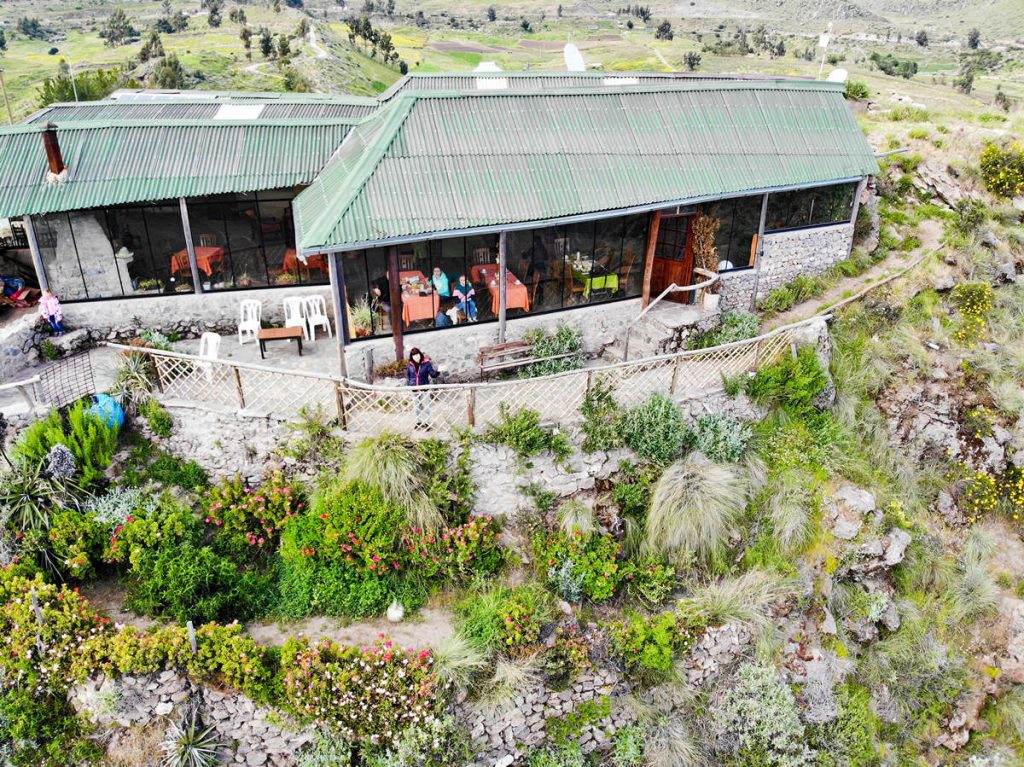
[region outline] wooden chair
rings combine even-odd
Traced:
[[[415,258],[414,254],[408,253],[410,254],[399,254],[399,271],[411,271],[416,269]]]
[[[624,289],[628,289],[629,281],[636,259],[636,254],[631,248],[626,251],[625,258],[625,263],[620,273],[620,281],[619,279],[620,290]]]
[[[492,257],[490,248],[477,248],[472,251],[472,265],[481,265],[493,263],[497,260]]]
[[[199,241],[200,247],[217,247],[219,241],[217,235],[214,233],[208,232],[199,234]]]

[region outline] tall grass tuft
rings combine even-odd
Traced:
[[[493,676],[486,683],[486,691],[480,702],[485,709],[500,709],[509,704],[518,694],[523,692],[539,681],[542,666],[538,655],[513,658],[499,658],[495,665]]]
[[[557,513],[560,530],[570,535],[577,531],[584,535],[591,533],[597,529],[593,510],[578,500],[571,499],[564,502],[558,509]]]
[[[410,527],[431,531],[438,529],[442,522],[441,514],[422,485],[420,468],[413,443],[403,436],[385,431],[376,437],[365,438],[352,447],[345,460],[343,476],[346,481],[357,481],[379,490],[387,500],[405,509]]]
[[[488,654],[459,634],[455,634],[441,642],[433,653],[434,662],[433,669],[439,680],[445,686],[449,685],[455,690],[461,690],[470,686],[476,676],[488,667]]]
[[[766,510],[771,522],[775,537],[785,552],[795,552],[800,550],[810,541],[821,515],[821,490],[817,481],[809,472],[794,469],[777,474],[769,484]]]
[[[698,702],[695,690],[684,685],[672,684],[652,689],[644,699],[630,698],[630,708],[636,719],[637,724],[646,734],[644,741],[644,764],[648,767],[711,767],[703,734],[699,728],[700,720],[692,713]]]
[[[794,596],[796,592],[792,581],[762,570],[752,569],[738,576],[719,579],[711,582],[680,602],[680,607],[690,613],[701,618],[709,625],[722,625],[728,623],[742,623],[762,630],[771,622],[769,611],[772,605]]]
[[[700,562],[709,563],[723,550],[743,511],[749,488],[748,478],[740,467],[715,463],[698,452],[673,464],[662,474],[654,488],[646,524],[646,546],[649,551],[664,554],[673,560],[692,552]]]

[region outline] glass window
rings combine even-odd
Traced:
[[[632,297],[641,295],[647,243],[649,218],[645,213],[624,218],[622,256],[619,271],[619,279],[620,291],[615,297]]]
[[[141,208],[114,208],[107,211],[105,226],[121,276],[124,295],[147,295],[173,291],[191,292],[193,288],[179,206],[174,204]]]
[[[756,236],[759,228],[762,197],[752,196],[721,201],[710,206],[707,211],[708,215],[717,217],[720,223],[715,242],[720,272],[751,266]]]
[[[856,186],[852,184],[839,184],[770,195],[765,230],[770,231],[816,225],[824,225],[849,221],[852,215],[853,196]]]

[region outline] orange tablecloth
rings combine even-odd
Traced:
[[[506,298],[506,309],[518,308],[528,312],[530,307],[528,290],[511,271],[506,270],[507,277]],[[500,286],[497,279],[498,273],[496,266],[493,273],[489,267],[483,267],[487,269],[486,281],[481,274],[481,281],[485,281],[491,297],[492,311],[497,314],[500,301]]]
[[[220,247],[207,247],[201,246],[195,248],[196,259],[198,268],[208,276],[212,275],[215,266],[222,264],[224,259],[224,249]],[[172,274],[191,271],[187,250],[183,250],[171,255],[171,270]]]
[[[402,296],[402,315],[403,321],[406,325],[419,320],[435,320],[439,307],[439,295],[435,292],[431,292],[426,295],[421,295],[417,292],[403,291]]]
[[[499,271],[499,265],[495,263],[493,264],[481,264],[473,265],[470,270],[470,281],[476,283],[489,283],[490,279],[495,279]]]
[[[311,269],[317,269],[325,273],[329,272],[324,254],[312,254],[307,257],[304,266]],[[295,249],[286,249],[283,266],[283,270],[287,272],[296,272],[300,263]]]

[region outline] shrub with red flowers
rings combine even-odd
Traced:
[[[561,688],[578,675],[592,666],[589,656],[591,644],[587,637],[580,632],[574,624],[566,628],[560,627],[556,628],[554,641],[546,653],[544,659],[544,668],[550,684],[556,689]]]
[[[428,651],[417,652],[399,647],[382,636],[372,647],[361,649],[340,646],[325,640],[314,645],[291,639],[282,648],[283,700],[286,708],[301,719],[319,723],[337,732],[339,736],[351,742],[382,744],[389,743],[408,727],[422,728],[433,721],[437,679],[432,670],[433,659]]]
[[[609,599],[615,592],[622,578],[621,565],[617,562],[621,547],[612,535],[585,534],[577,529],[571,534],[557,531],[535,538],[534,545],[538,559],[543,566],[548,579],[567,600],[577,603],[583,596],[595,601]]]
[[[524,652],[540,638],[541,622],[536,615],[532,604],[513,590],[498,610],[498,615],[501,625],[500,641],[505,652],[510,655],[516,655]]]
[[[301,490],[289,480],[280,468],[267,471],[258,487],[249,487],[238,477],[225,481],[207,492],[205,522],[209,525],[216,527],[232,549],[243,552],[247,549],[272,552],[276,551],[281,530],[286,521],[295,517],[301,512],[305,505]]]
[[[501,533],[500,522],[490,516],[475,516],[464,524],[449,528],[437,533],[427,533],[416,530],[410,531],[405,540],[406,549],[413,558],[417,558],[426,568],[427,574],[432,575],[439,573],[452,580],[464,580],[475,575],[493,573],[501,564],[502,554],[499,544]]]

